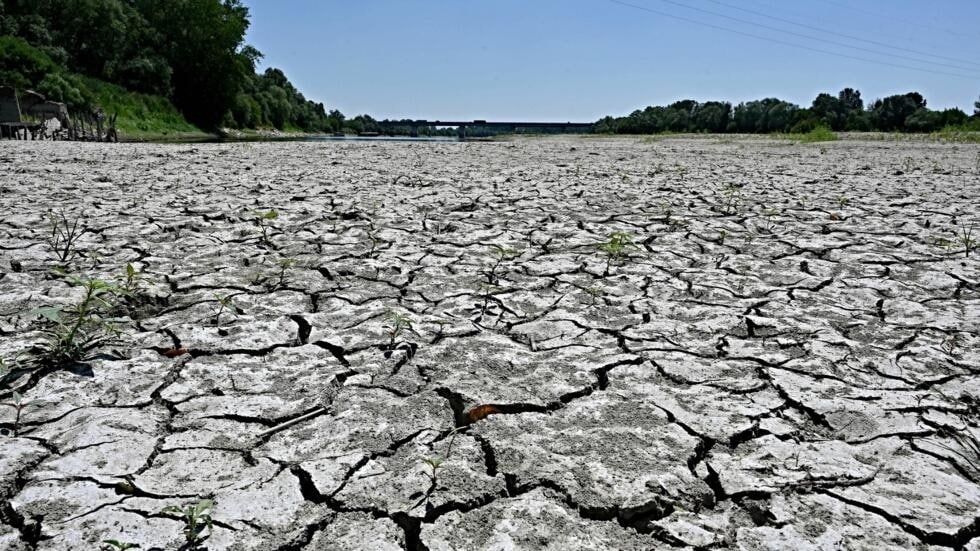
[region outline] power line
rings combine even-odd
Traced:
[[[853,40],[886,47],[889,48],[926,56],[980,67],[980,63],[970,60],[939,55],[894,45],[831,30],[793,21],[746,8],[730,4],[717,0],[706,0],[712,3],[781,22]],[[948,66],[968,70],[976,70],[972,67],[966,67],[947,65]]]
[[[971,80],[978,80],[980,77],[973,75],[968,75],[928,69],[867,58],[804,45],[779,39],[746,32],[666,12],[620,0],[606,0],[609,2],[674,19],[731,33],[801,49],[834,56],[876,64],[917,71],[956,77]]]
[[[864,47],[828,40],[822,37],[796,32],[765,24],[685,4],[675,0],[659,0],[659,1],[686,9],[695,11],[768,30],[815,41],[828,43],[837,46],[884,56],[917,63],[926,63],[932,65],[940,65],[960,70],[973,71],[977,69],[921,59]]]
[[[973,34],[960,32],[953,30],[936,26],[923,21],[917,21],[895,16],[891,14],[863,9],[854,5],[832,0],[819,0],[825,3],[853,10],[862,13],[879,17],[883,17],[913,25],[920,26],[924,26],[947,33],[969,38],[973,39],[980,38],[980,34]]]

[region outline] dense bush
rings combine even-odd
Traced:
[[[262,55],[243,41],[249,25],[249,11],[239,0],[1,0],[0,9],[0,83],[37,90],[72,104],[92,100],[72,74],[78,73],[134,91],[169,98],[189,120],[207,129],[223,123],[242,128],[265,126],[322,131],[339,128],[337,117],[330,117],[323,105],[306,100],[276,68],[257,76],[254,66]]]

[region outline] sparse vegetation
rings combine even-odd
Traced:
[[[278,211],[274,209],[267,211],[256,211],[252,214],[261,232],[261,239],[264,244],[270,244],[269,236],[268,232],[271,226],[271,222],[275,220],[279,217]]]
[[[404,332],[414,332],[413,324],[413,320],[409,315],[400,313],[393,310],[388,310],[385,314],[385,318],[387,322],[386,328],[389,338],[388,348],[394,348],[397,340]]]
[[[970,253],[977,247],[977,241],[973,236],[974,226],[970,225],[969,227],[961,227],[957,235],[957,240],[962,247],[965,257],[969,257]]]
[[[219,294],[215,294],[215,298],[218,304],[218,306],[213,318],[215,327],[220,327],[222,314],[226,311],[232,312],[234,314],[236,310],[233,300],[233,297]]]
[[[811,143],[837,141],[839,139],[836,133],[825,126],[820,125],[804,133],[793,133],[777,136],[782,137],[803,143]]]
[[[169,506],[163,509],[162,513],[175,515],[184,522],[184,527],[183,531],[185,538],[186,544],[185,548],[195,546],[203,542],[205,538],[203,534],[207,530],[209,536],[212,529],[213,521],[211,512],[215,503],[212,500],[206,499],[200,501],[195,504],[190,504],[183,507],[177,506]]]
[[[47,217],[50,230],[48,240],[48,245],[62,264],[69,263],[78,253],[77,242],[88,230],[84,225],[79,227],[81,220],[80,216],[70,220],[63,210],[57,213],[48,211]]]
[[[722,199],[722,207],[724,214],[729,215],[737,213],[740,206],[742,191],[742,185],[731,183],[724,186],[721,191]]]
[[[492,247],[493,263],[490,269],[486,274],[488,284],[495,285],[498,283],[498,275],[497,270],[506,262],[514,259],[521,255],[519,251],[499,245],[493,243]]]
[[[76,303],[67,307],[48,307],[36,309],[33,313],[40,316],[49,322],[49,326],[42,330],[45,340],[42,350],[42,361],[52,365],[64,365],[82,360],[92,351],[117,339],[120,333],[115,321],[108,315],[116,306],[115,299],[122,291],[117,287],[97,279],[85,279],[68,277],[67,281],[83,290],[83,297]]]
[[[16,437],[18,431],[21,417],[23,410],[27,408],[32,402],[25,399],[23,395],[18,391],[14,391],[11,396],[11,401],[0,403],[0,405],[6,406],[14,409],[15,415],[13,425],[13,433]]]

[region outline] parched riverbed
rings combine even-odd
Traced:
[[[0,549],[92,550],[107,538],[171,551],[198,537],[206,550],[463,549],[980,549],[980,249],[967,254],[980,238],[980,145],[847,140],[806,145],[765,138],[706,138],[661,140],[556,138],[494,143],[277,143],[162,145],[1,142],[0,155],[0,355],[8,369],[0,396]],[[52,336],[71,341],[87,285],[106,302],[88,301],[81,326],[101,346],[56,352]],[[203,502],[214,525],[185,533],[186,519],[164,508]],[[72,243],[52,243],[54,237],[76,228]]]

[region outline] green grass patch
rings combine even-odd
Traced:
[[[775,134],[773,136],[780,139],[786,139],[796,141],[800,143],[810,143],[836,141],[839,139],[836,133],[835,133],[828,128],[823,126],[818,126],[806,133],[797,133]]]
[[[980,131],[966,128],[947,127],[940,131],[932,133],[931,136],[938,141],[958,143],[980,143]]]
[[[166,97],[131,92],[121,87],[95,79],[86,77],[82,79],[85,85],[93,94],[96,102],[109,116],[118,115],[116,126],[121,138],[134,140],[183,139],[211,136],[207,133],[189,123]]]

